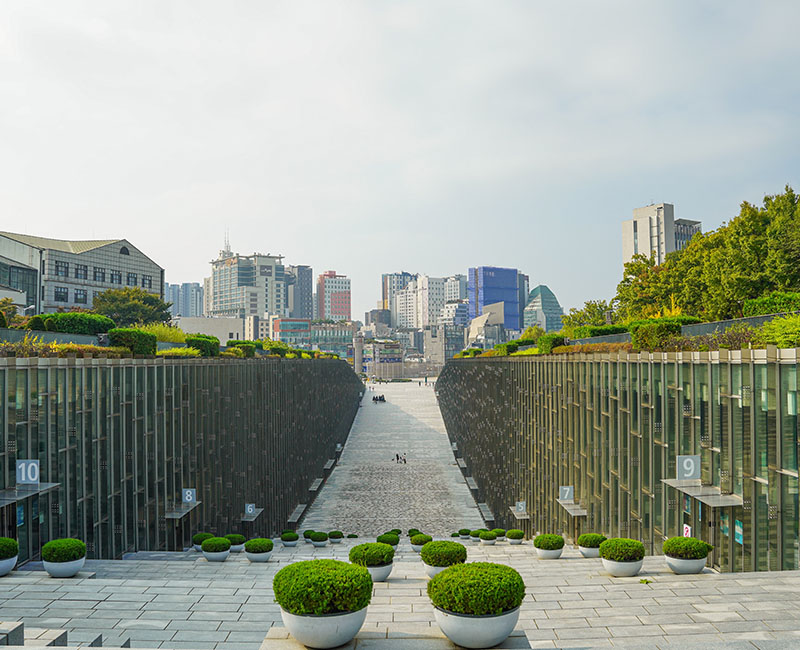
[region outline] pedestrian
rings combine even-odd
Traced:
[[[403,454],[402,458],[403,464],[407,464],[406,455],[407,454]]]
[[[396,453],[396,462],[399,463],[400,461],[400,457],[398,453]]]

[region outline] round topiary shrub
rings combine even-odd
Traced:
[[[374,567],[381,566],[385,566],[392,563],[395,552],[394,547],[388,544],[382,543],[364,543],[353,547],[349,553],[349,559],[351,563],[363,566],[370,566]]]
[[[19,546],[17,540],[10,538],[0,537],[0,560],[10,559],[18,556]]]
[[[354,539],[358,538],[358,535],[356,534],[351,534],[353,533],[347,535],[348,540],[349,539]]]
[[[563,548],[564,544],[563,536],[551,534],[542,534],[535,537],[533,541],[534,547],[544,550],[557,550]]]
[[[409,537],[412,537],[421,533],[422,532],[418,529],[414,528],[408,530],[408,533],[407,533]]]
[[[420,553],[421,558],[424,563],[430,566],[439,567],[448,567],[457,564],[461,564],[465,562],[467,557],[467,551],[465,546],[459,543],[450,541],[433,541],[424,545]]]
[[[451,532],[451,537],[454,538],[459,538],[460,536],[461,535],[457,532],[453,532],[452,534]]]
[[[470,529],[466,528],[461,528],[463,529],[459,529],[458,534],[463,536],[466,535],[470,535],[471,532]]]
[[[81,559],[86,556],[86,546],[84,542],[78,539],[68,538],[51,540],[43,546],[41,554],[43,560],[47,562],[57,563],[70,562]]]
[[[324,615],[359,611],[368,605],[371,599],[373,584],[369,572],[364,567],[335,560],[321,559],[290,564],[277,572],[273,580],[273,586],[275,599],[284,611],[297,615]]]
[[[586,548],[598,548],[607,538],[601,534],[585,533],[578,537],[577,542],[578,546]]]
[[[328,533],[328,537],[331,539],[342,539],[344,536],[343,532],[334,530]]]
[[[243,535],[239,534],[228,534],[224,537],[230,541],[232,546],[240,545],[245,543],[246,539]]]
[[[222,552],[230,550],[231,544],[230,540],[225,537],[211,537],[202,542],[201,547],[204,552],[211,553]]]
[[[672,537],[664,542],[662,549],[664,554],[670,557],[681,559],[705,559],[709,553],[713,550],[713,546],[701,540],[691,537]]]
[[[497,536],[494,532],[490,531],[482,531],[479,535],[480,539],[483,540],[488,541],[492,541],[496,540]]]
[[[411,538],[411,544],[417,546],[422,546],[427,543],[431,542],[434,539],[429,535],[421,534],[417,534]]]
[[[325,542],[329,539],[327,533],[321,532],[312,532],[309,537],[312,542]]]
[[[194,545],[201,545],[206,540],[215,536],[210,533],[205,532],[201,532],[196,534],[192,537],[192,541]]]
[[[272,551],[274,547],[273,541],[271,539],[263,538],[255,538],[247,541],[245,544],[245,552],[254,554],[267,553]]]
[[[386,532],[391,533],[397,535],[398,537],[402,534],[402,530],[400,529],[393,529],[390,531],[388,531]]]
[[[303,536],[305,539],[309,539],[312,533],[316,532],[308,528],[308,530],[303,531]]]
[[[510,529],[506,531],[506,537],[509,539],[513,539],[515,540],[520,539],[520,540],[524,538],[524,531],[517,529]]]
[[[470,537],[477,538],[479,538],[481,532],[483,532],[482,530],[478,529],[470,531]]]
[[[287,542],[297,541],[299,539],[299,535],[292,531],[286,531],[281,534],[281,540]]]
[[[491,531],[492,532],[499,538],[500,537],[505,537],[506,533],[505,529],[496,528]]]
[[[636,562],[643,559],[645,552],[644,546],[640,541],[626,538],[613,538],[602,542],[599,548],[600,557],[604,559],[616,562]]]
[[[281,534],[292,532],[295,532],[291,529],[286,529],[282,530]]]
[[[396,534],[390,533],[386,533],[377,537],[376,542],[381,543],[388,544],[392,546],[396,546],[399,542],[399,536]]]
[[[467,564],[458,564],[450,567],[432,578],[428,585],[428,594],[433,605],[442,610],[458,614],[478,616],[497,615],[513,610],[520,606],[525,593],[525,585],[519,573],[511,567],[493,563],[474,562]]]

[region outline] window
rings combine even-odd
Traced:
[[[141,283],[142,288],[152,288],[152,276],[146,275],[142,275],[142,285]]]
[[[88,279],[88,266],[83,264],[75,264],[75,279]]]
[[[69,293],[68,288],[64,287],[54,287],[54,300],[57,302],[68,302],[69,298],[68,297]]]
[[[87,290],[83,289],[74,289],[74,302],[77,304],[87,304],[88,298]]]
[[[69,277],[69,263],[61,261],[55,261],[55,275],[61,277]]]
[[[120,255],[130,255],[129,250],[127,247],[123,246],[120,250]]]
[[[93,272],[93,277],[95,282],[106,282],[105,278],[106,274],[105,269],[101,267],[94,267]]]
[[[121,271],[116,271],[112,270],[110,273],[110,283],[115,284],[122,285],[122,275]]]
[[[136,286],[138,278],[137,279],[137,274],[133,273],[127,273],[127,285],[130,286]]]

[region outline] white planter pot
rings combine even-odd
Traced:
[[[497,536],[496,539],[496,541],[504,541],[506,540],[505,536]]]
[[[329,541],[333,544],[338,544],[342,542],[343,541],[342,538],[329,538]]]
[[[366,567],[370,574],[373,582],[382,582],[386,580],[389,576],[393,568],[393,563],[389,563],[388,565],[382,566],[368,566]]]
[[[319,542],[315,541],[312,541],[312,545],[317,548],[325,547],[327,545],[327,541],[323,541]]]
[[[244,551],[244,544],[239,544],[241,545],[231,545],[230,549],[229,549],[231,553],[239,553]]]
[[[480,543],[480,538],[478,537],[470,537],[471,542],[476,544],[479,543]]]
[[[422,545],[417,545],[411,544],[412,550],[416,552],[416,553],[420,553],[422,548]]]
[[[0,576],[4,576],[11,572],[15,567],[17,562],[18,556],[13,556],[15,557],[0,560]]]
[[[249,561],[253,563],[258,563],[267,562],[270,557],[272,552],[252,553],[245,551],[246,556]]]
[[[425,571],[428,577],[432,578],[449,567],[441,567],[431,566],[423,563]]]
[[[599,558],[599,547],[587,547],[579,546],[579,550],[583,557],[588,558]]]
[[[230,549],[225,551],[217,552],[209,552],[203,551],[203,555],[208,562],[224,562],[228,557],[230,553]]]
[[[459,535],[460,539],[463,540],[469,540],[470,538],[470,536],[468,535]]]
[[[294,547],[298,544],[297,540],[293,541],[284,541],[282,540],[281,542],[284,547]]]
[[[359,611],[340,614],[318,616],[306,615],[301,616],[292,614],[281,609],[281,614],[284,625],[295,639],[302,644],[312,648],[324,649],[337,647],[351,641],[361,628],[365,620],[368,608],[364,607]]]
[[[510,635],[519,619],[519,607],[515,609],[497,616],[470,616],[451,613],[434,607],[435,618],[440,628],[450,641],[460,646],[468,648],[490,648],[502,642]]]
[[[536,552],[539,559],[547,560],[548,559],[559,559],[561,556],[563,551],[563,547],[559,549],[551,550],[536,548]]]
[[[487,545],[492,546],[490,545],[495,545],[496,541],[497,540],[486,540],[482,539],[480,540],[482,545]]]
[[[676,558],[665,555],[665,559],[670,569],[677,574],[696,574],[702,572],[706,564],[706,558],[696,559],[688,559]],[[2,571],[0,569],[0,575],[2,575]]]
[[[312,543],[310,539],[311,538],[303,538],[306,543]]]
[[[193,544],[193,546],[194,550],[198,552],[202,552],[202,550],[201,545],[197,544]]]
[[[628,562],[619,562],[608,560],[603,557],[602,561],[604,569],[609,574],[614,577],[629,577],[637,575],[641,569],[643,564],[643,560]]]
[[[43,561],[44,568],[50,576],[57,578],[69,578],[75,576],[83,568],[85,561],[85,557],[76,560],[65,562],[53,562]]]
[[[510,545],[520,545],[523,543],[523,539],[510,539],[509,537],[509,541],[508,539]]]

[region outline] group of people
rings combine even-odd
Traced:
[[[377,396],[373,396],[372,401],[376,403],[379,402],[385,402],[385,396],[383,395],[379,395]]]
[[[405,453],[401,455],[397,452],[395,458],[397,464],[407,464],[406,454]]]

